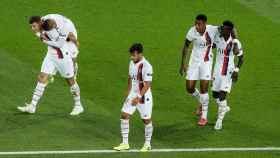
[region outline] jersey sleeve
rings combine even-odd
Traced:
[[[236,55],[239,56],[243,55],[243,51],[241,43],[238,39],[234,39],[233,42],[234,43],[238,44],[237,45],[237,46],[239,53]]]
[[[143,79],[144,81],[151,82],[152,80],[153,70],[151,65],[150,64],[146,64],[144,68]]]
[[[193,27],[190,29],[189,30],[186,35],[186,39],[190,41],[193,41],[194,39],[194,27]]]

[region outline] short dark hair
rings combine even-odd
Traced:
[[[143,51],[143,47],[141,43],[136,43],[132,45],[129,50],[130,53],[135,53],[133,52],[137,51],[137,53],[142,53]]]
[[[31,16],[29,19],[29,24],[35,23],[39,23],[41,21],[41,17],[39,16]]]
[[[234,28],[234,24],[230,21],[229,20],[225,20],[223,23],[223,26],[227,26],[231,28],[232,30]]]
[[[207,22],[207,16],[204,14],[200,14],[196,16],[196,20],[201,20],[205,22]]]
[[[49,19],[47,19],[43,21],[42,24],[42,29],[46,31],[50,31],[52,28],[51,24],[51,20]]]

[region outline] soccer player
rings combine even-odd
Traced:
[[[62,77],[66,79],[67,82],[70,87],[70,90],[73,96],[74,102],[74,107],[70,115],[78,115],[84,111],[83,107],[80,100],[80,89],[78,84],[74,78],[74,66],[71,54],[70,53],[69,48],[66,43],[66,36],[61,36],[57,29],[53,29],[52,24],[53,26],[53,20],[44,20],[41,25],[42,29],[40,34],[40,38],[42,42],[48,45],[48,50],[46,56],[43,61],[40,74],[38,76],[38,82],[33,94],[32,100],[30,104],[23,106],[18,107],[18,110],[29,113],[35,113],[38,102],[42,96],[47,85],[49,75],[56,71],[60,73]],[[32,17],[30,23],[32,29],[36,22]]]
[[[140,151],[145,152],[151,150],[151,139],[153,131],[152,118],[151,120],[153,102],[151,88],[153,70],[151,64],[144,58],[143,53],[143,47],[141,43],[137,43],[132,45],[129,51],[131,57],[131,61],[129,65],[128,86],[128,94],[122,108],[121,117],[120,128],[121,126],[122,143],[118,146],[113,149],[118,151],[130,149],[128,140],[129,134],[129,120],[131,115],[137,110],[140,114],[145,126],[145,141],[144,145]]]
[[[233,33],[234,25],[231,21],[224,21],[222,26],[220,35],[215,38],[214,42],[216,46],[217,50],[216,62],[215,64],[213,76],[213,87],[212,85],[213,96],[215,99],[218,106],[218,117],[214,129],[218,130],[222,129],[222,123],[226,113],[231,110],[227,103],[226,97],[228,93],[230,93],[232,82],[236,82],[238,78],[238,73],[240,69],[243,62],[243,53],[240,41],[232,37]],[[234,56],[238,56],[238,62],[235,66],[234,60]]]
[[[200,118],[197,125],[204,126],[208,123],[207,117],[209,100],[208,89],[209,81],[211,80],[212,62],[212,47],[214,38],[218,32],[218,26],[207,25],[207,17],[203,14],[198,14],[195,19],[195,25],[189,29],[188,34],[187,32],[186,38],[182,52],[181,66],[179,71],[181,75],[187,72],[186,79],[186,88],[187,92],[191,94],[200,104],[201,109],[201,113]],[[192,52],[190,56],[189,65],[186,65],[187,51],[191,43],[193,43]],[[200,92],[196,88],[196,81],[200,81]]]
[[[42,23],[46,20],[50,20],[51,25],[50,26],[51,28],[49,29],[55,29],[59,32],[60,36],[65,37],[67,42],[66,43],[67,47],[69,47],[69,51],[73,61],[74,63],[75,80],[76,79],[78,68],[77,57],[79,53],[79,48],[78,50],[79,45],[78,36],[76,28],[72,21],[68,18],[64,16],[57,14],[49,14],[42,17],[38,16],[35,16],[31,17],[32,21],[33,21],[32,25],[32,29],[34,33],[36,33],[37,36],[40,37],[40,33],[42,32]],[[56,71],[52,73],[52,75],[56,74]],[[53,81],[53,77],[51,75],[51,81]]]

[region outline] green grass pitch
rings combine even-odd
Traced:
[[[153,121],[155,128],[152,144],[154,148],[235,147],[254,147],[271,146],[280,147],[280,110],[279,106],[280,98],[280,87],[279,83],[280,71],[280,54],[279,50],[280,30],[280,2],[273,0],[200,0],[195,1],[185,0],[106,0],[102,1],[92,0],[25,0],[0,0],[0,7],[0,60],[0,151],[63,150],[109,149],[120,142],[119,125],[120,110],[125,92],[129,58],[128,53],[128,47],[134,42],[143,42],[145,55],[153,65],[154,69],[153,91],[154,99]],[[216,113],[216,106],[212,99],[210,106],[209,118],[210,124],[202,129],[196,125],[197,119],[192,113],[196,106],[196,102],[184,91],[185,79],[179,76],[178,72],[181,50],[187,29],[192,26],[194,17],[199,13],[204,13],[208,15],[209,23],[219,25],[223,20],[230,19],[236,24],[240,39],[243,44],[245,56],[245,63],[240,72],[240,77],[228,100],[232,110],[226,117],[223,130],[218,132],[213,130]],[[32,15],[44,15],[50,13],[60,13],[72,19],[77,27],[81,46],[79,58],[80,72],[78,80],[81,88],[82,100],[86,108],[85,113],[78,117],[72,117],[68,115],[72,108],[72,97],[64,80],[57,76],[54,83],[48,86],[35,115],[29,115],[18,113],[16,107],[23,104],[30,99],[46,48],[31,32],[28,22],[28,17]],[[206,158],[227,157],[231,158],[242,157],[280,157],[280,152],[225,152],[189,153],[155,153],[85,154],[63,155],[3,156],[4,157],[72,158],[77,157],[179,157],[202,157]],[[131,123],[130,142],[132,148],[141,148],[143,141],[143,125],[137,114],[133,116]]]

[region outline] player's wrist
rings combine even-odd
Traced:
[[[142,98],[143,96],[140,94],[137,95],[138,98]]]

